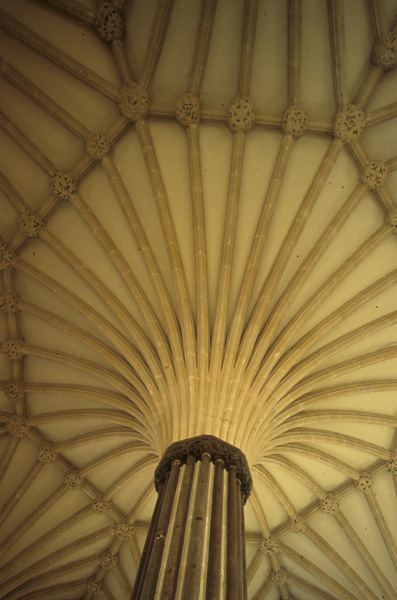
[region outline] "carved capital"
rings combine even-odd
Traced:
[[[262,554],[265,555],[269,555],[276,554],[279,550],[279,545],[275,537],[270,537],[268,538],[263,538],[259,548]]]
[[[199,123],[200,117],[200,102],[198,98],[195,94],[190,93],[186,93],[179,98],[176,105],[176,111],[175,111],[177,120],[184,126],[186,126]]]
[[[20,214],[19,220],[19,228],[21,232],[26,234],[29,237],[36,237],[39,235],[40,231],[45,225],[45,224],[41,217],[32,211],[28,210]]]
[[[101,554],[100,565],[106,569],[110,569],[113,568],[117,565],[118,561],[118,556],[114,554],[112,554],[111,550],[107,550]]]
[[[355,481],[355,484],[356,488],[364,493],[368,493],[372,490],[373,486],[373,480],[371,476],[367,473],[362,473],[359,479]]]
[[[111,2],[104,2],[99,8],[97,12],[95,22],[96,28],[101,38],[106,42],[112,42],[113,40],[120,39],[123,37],[124,30],[123,21],[121,16]]]
[[[108,511],[110,507],[109,508],[109,504],[101,497],[98,497],[97,499],[92,502],[91,507],[92,511],[98,514],[104,513]]]
[[[78,489],[82,487],[84,483],[84,480],[78,475],[78,471],[73,471],[66,476],[64,482],[66,486],[70,489]]]
[[[236,98],[230,105],[228,113],[228,125],[232,132],[248,132],[253,127],[255,120],[255,111],[252,102],[247,98]]]
[[[1,242],[0,243],[0,271],[9,269],[12,263],[13,258],[13,254],[12,252],[5,243]]]
[[[335,137],[341,139],[345,144],[353,140],[358,139],[364,129],[364,113],[357,105],[351,105],[337,114],[334,127]]]
[[[386,462],[387,467],[387,471],[392,472],[396,477],[397,475],[397,455],[396,457],[392,457],[387,461]]]
[[[102,591],[102,581],[97,581],[94,577],[87,580],[86,581],[86,591],[91,594],[101,593]]]
[[[321,511],[327,514],[335,514],[339,509],[339,502],[338,498],[330,494],[331,495],[328,495],[320,502],[319,507]]]
[[[393,211],[392,211],[387,215],[386,222],[388,226],[392,229],[393,233],[397,233],[397,209]]]
[[[10,360],[17,360],[21,359],[24,355],[23,344],[22,340],[13,338],[4,342],[1,347],[1,350],[5,357]]]
[[[127,541],[131,539],[135,531],[135,529],[133,525],[127,522],[119,522],[113,527],[113,531],[116,538],[125,541]]]
[[[51,179],[51,186],[54,194],[58,199],[69,200],[71,195],[77,191],[77,187],[75,182],[69,174],[65,173],[57,172]]]
[[[368,164],[361,174],[360,177],[361,182],[365,184],[369,189],[373,190],[381,186],[384,182],[386,178],[388,170],[386,165],[381,161],[373,161],[372,163]]]
[[[53,448],[51,444],[46,444],[39,448],[38,453],[38,460],[44,464],[50,463],[55,461],[57,454]]]
[[[101,160],[110,152],[111,146],[110,142],[106,135],[98,132],[93,134],[86,140],[86,150],[88,155],[93,159],[99,161]]]
[[[10,314],[18,312],[18,294],[15,292],[0,292],[0,311]]]
[[[372,61],[374,65],[380,67],[384,70],[389,70],[397,66],[397,33],[395,32],[385,36],[376,43],[372,56]]]
[[[135,84],[123,86],[120,95],[120,101],[119,103],[120,109],[124,116],[133,121],[145,118],[149,109],[149,98],[146,89],[142,85],[133,83]]]
[[[296,138],[300,137],[305,130],[307,126],[308,120],[308,116],[306,110],[301,106],[297,105],[293,105],[287,109],[283,116],[282,125],[282,130],[284,134],[290,134]]]
[[[291,530],[296,533],[301,533],[305,532],[307,528],[307,524],[305,520],[301,515],[296,515],[298,516],[294,519],[290,519],[289,521],[289,525]]]
[[[11,382],[5,385],[5,392],[6,396],[15,402],[20,401],[22,401],[25,397],[25,392],[24,387],[22,382]]]
[[[287,581],[287,573],[284,568],[281,567],[279,570],[271,572],[271,576],[272,582],[276,585],[280,586],[281,585]]]
[[[8,433],[11,437],[20,438],[24,437],[28,432],[30,428],[27,419],[19,415],[15,415],[10,419],[6,425]]]
[[[166,475],[171,469],[172,461],[177,460],[184,464],[189,456],[193,456],[196,460],[200,460],[203,453],[208,453],[213,462],[218,459],[223,460],[225,468],[236,467],[236,477],[241,483],[241,490],[244,494],[245,500],[249,497],[252,487],[252,480],[248,464],[245,455],[237,448],[212,435],[203,435],[176,442],[167,448],[155,472],[155,484],[157,491],[165,479]]]

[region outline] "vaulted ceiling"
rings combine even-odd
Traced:
[[[0,91],[0,343],[0,596],[5,600],[129,599],[155,499],[153,469],[171,442],[207,432],[238,446],[248,457],[255,485],[246,507],[249,600],[389,600],[397,598],[397,410],[397,251],[397,3],[393,0],[121,0],[96,5],[95,0],[2,0],[0,15],[1,84]]]

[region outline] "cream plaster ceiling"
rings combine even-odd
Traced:
[[[1,0],[0,227],[1,328],[0,383],[0,487],[1,559],[0,596],[5,600],[129,599],[154,502],[153,470],[170,442],[206,432],[231,442],[246,452],[254,478],[254,491],[246,506],[248,594],[250,600],[376,600],[397,598],[396,407],[397,88],[395,0],[246,0],[113,0],[125,26],[122,36],[118,14],[109,7],[98,13],[95,0]],[[125,84],[135,104],[121,101]],[[107,16],[108,28],[95,25],[100,14]],[[175,118],[178,97],[189,92],[178,114]],[[197,119],[195,96],[201,103],[201,119]]]

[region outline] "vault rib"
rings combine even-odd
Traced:
[[[57,170],[55,166],[40,150],[16,124],[4,113],[0,109],[0,126],[13,140],[27,154],[31,160],[50,176],[55,174]]]
[[[366,127],[371,127],[377,125],[386,121],[397,117],[397,101],[372,111],[365,114],[365,121]]]
[[[0,512],[0,526],[7,518],[16,506],[22,497],[26,492],[34,481],[44,465],[37,460],[30,470],[27,476],[24,478],[13,492],[9,499],[5,503]]]
[[[124,355],[117,351],[94,335],[63,318],[50,311],[28,302],[20,300],[18,304],[20,310],[37,318],[65,332],[75,339],[94,350],[98,355],[102,357],[127,380],[134,386],[141,396],[148,403],[150,395],[155,403],[159,402],[158,391],[156,388],[156,383],[152,378],[150,372],[144,364],[137,365],[138,355],[135,355],[135,363],[139,368],[134,368]],[[139,371],[140,377],[137,374]]]
[[[397,545],[388,525],[375,494],[371,489],[365,496],[374,518],[388,550],[393,563],[396,570],[397,570]]]
[[[373,380],[372,381],[360,382],[349,384],[342,384],[318,390],[299,397],[292,401],[288,394],[280,401],[277,408],[277,413],[274,409],[268,417],[272,427],[278,426],[279,424],[316,405],[323,402],[327,402],[335,398],[346,398],[347,396],[373,393],[381,391],[388,391],[397,389],[397,380],[383,380],[379,381]]]
[[[85,141],[90,135],[90,131],[80,122],[46,94],[32,82],[4,60],[0,58],[0,71],[4,78],[18,89],[28,98],[39,106],[78,137]]]
[[[157,210],[161,223],[164,238],[172,271],[177,298],[185,359],[182,364],[176,363],[178,380],[181,394],[180,417],[180,425],[173,420],[175,427],[179,427],[179,431],[175,430],[175,435],[185,437],[189,428],[190,402],[193,402],[196,376],[196,359],[195,334],[192,310],[181,253],[168,201],[148,124],[144,120],[139,120],[135,123],[146,165],[148,174],[156,202]]]
[[[41,5],[47,6],[56,11],[64,14],[70,18],[75,19],[90,26],[95,27],[95,13],[89,9],[82,3],[77,0],[37,0]]]
[[[332,65],[335,99],[337,110],[344,110],[349,103],[349,98],[347,90],[346,77],[346,54],[345,39],[344,16],[344,5],[343,0],[328,0],[330,36],[332,57]]]
[[[153,374],[160,385],[161,381],[161,372],[159,360],[164,355],[161,344],[156,346],[160,357],[156,356],[151,340],[121,302],[101,281],[56,238],[47,232],[44,237],[51,247],[86,280],[107,304],[125,327],[132,337],[139,350],[147,361]],[[107,336],[111,332],[124,346],[130,359],[134,363],[139,359],[134,346],[130,342],[126,345],[125,337],[101,315],[76,295],[44,272],[19,258],[15,258],[14,263],[15,268],[29,275],[70,304],[81,314],[96,325],[102,331],[108,331]]]
[[[324,499],[326,496],[326,492],[317,482],[295,463],[287,458],[276,455],[267,455],[265,461],[261,461],[280,469],[281,468],[304,483],[319,499]],[[255,468],[261,469],[263,465],[255,465]]]
[[[98,75],[67,54],[56,47],[9,15],[4,11],[0,10],[0,28],[10,35],[36,52],[51,60],[57,65],[63,69],[84,82],[97,91],[103,94],[115,102],[119,102],[119,91],[115,86]]]
[[[301,443],[291,443],[285,444],[276,447],[268,452],[271,456],[275,454],[276,456],[280,454],[290,454],[307,457],[311,459],[327,465],[353,479],[358,479],[360,474],[358,470],[345,462],[333,456],[328,453]]]
[[[153,419],[153,414],[147,405],[135,391],[134,387],[125,378],[121,376],[115,371],[98,363],[80,358],[75,357],[74,355],[56,350],[52,350],[37,346],[26,344],[22,344],[24,352],[27,356],[32,356],[39,357],[59,362],[84,371],[99,378],[113,386],[134,401],[137,406],[147,418],[147,423],[150,424],[154,431],[159,431],[157,419]]]
[[[171,349],[175,362],[183,362],[181,343],[177,320],[172,302],[159,266],[147,235],[140,220],[132,199],[120,174],[114,162],[111,157],[105,157],[101,163],[111,184],[131,230],[136,243],[140,249],[148,272],[151,278],[152,283],[160,302],[167,325],[167,333]],[[178,391],[173,368],[167,368],[163,366],[163,372],[162,377],[167,381],[168,391],[163,390],[163,401],[169,392],[171,403],[178,403]],[[166,421],[167,428],[169,428],[172,421],[167,401],[166,406],[168,411]]]
[[[301,47],[302,25],[302,0],[289,0],[288,5],[288,102],[289,106],[297,105],[301,105]]]
[[[215,18],[217,3],[218,0],[202,0],[202,4],[199,24],[196,41],[195,51],[191,70],[188,88],[189,91],[199,97],[201,92],[205,70],[208,58],[208,53],[211,40],[212,31]]]
[[[384,592],[394,599],[397,598],[396,594],[387,578],[374,559],[362,541],[341,510],[339,510],[334,516],[343,531],[351,541],[372,574]]]
[[[269,347],[271,343],[274,339],[277,328],[285,313],[288,309],[303,286],[305,282],[326,251],[330,246],[348,219],[357,207],[367,190],[365,184],[359,183],[338,211],[335,216],[329,223],[310,251],[294,274],[270,315],[259,337],[259,342],[261,350],[258,349],[258,353]],[[278,360],[279,347],[276,345],[282,336],[277,336],[274,346],[274,351],[270,352],[264,360],[261,370],[263,378],[268,377]],[[288,331],[286,326],[283,331]]]
[[[214,426],[215,431],[219,431],[221,437],[227,437],[229,430],[233,403],[226,397],[225,390],[220,386],[218,381],[222,366],[226,336],[226,331],[233,260],[244,154],[245,134],[252,127],[255,117],[252,105],[249,100],[250,86],[255,39],[258,5],[257,0],[250,0],[245,5],[243,34],[240,52],[240,65],[238,89],[239,98],[232,103],[229,111],[228,124],[233,133],[233,141],[228,194],[227,201],[227,210],[220,270],[214,329],[212,339],[210,366],[209,403],[218,405],[217,416],[211,418],[207,425],[211,431]],[[234,123],[232,116],[234,111],[242,110],[241,122]],[[238,109],[233,108],[236,103],[245,107]]]
[[[197,379],[195,383],[195,397],[202,408],[196,416],[190,418],[190,435],[193,435],[194,431],[204,431],[204,424],[208,403],[208,369],[210,350],[210,329],[208,299],[208,282],[207,263],[208,259],[206,243],[205,221],[201,167],[201,152],[198,126],[200,115],[194,112],[186,122],[182,118],[180,122],[186,127],[187,146],[189,159],[191,194],[193,213],[193,223],[195,258],[197,317],[196,335],[197,341]],[[188,94],[181,98],[188,98],[192,102],[194,96],[199,104],[202,86],[211,38],[212,29],[216,10],[217,0],[203,0],[201,8],[200,20],[196,38],[195,49],[190,75]]]
[[[360,247],[347,258],[338,269],[333,272],[308,300],[289,322],[277,338],[277,343],[273,347],[273,352],[277,352],[281,355],[296,333],[310,314],[312,314],[319,305],[361,261],[365,259],[391,232],[390,228],[386,224],[381,226],[378,230],[362,243]],[[258,370],[259,372],[253,382],[253,391],[257,392],[266,380],[268,373],[262,373],[262,369]],[[258,355],[257,362],[259,362],[259,356],[263,350],[259,343],[258,348],[254,354],[254,359]],[[285,371],[281,374],[284,375]]]
[[[386,289],[397,281],[397,270],[395,270],[375,282],[360,292],[318,323],[295,343],[293,348],[288,349],[269,378],[267,382],[270,388],[270,382],[274,383],[273,376],[280,382],[282,377],[291,370],[299,366],[299,358],[319,339],[332,328],[362,306],[376,294]],[[329,356],[328,351],[334,353],[334,349],[343,349],[354,342],[356,334],[359,339],[374,327],[376,332],[378,326],[383,327],[385,320],[382,316],[381,318],[350,331],[329,343],[307,357],[301,360],[301,364],[305,364],[312,360],[322,360],[322,352],[325,359]],[[393,323],[393,313],[385,318],[392,319],[391,323]],[[277,374],[280,368],[280,375]],[[280,339],[276,338],[276,343]],[[339,342],[342,345],[338,347]]]
[[[289,497],[288,496],[274,477],[263,465],[255,465],[255,471],[258,475],[259,479],[268,487],[285,511],[289,517],[293,519],[297,517],[297,512]]]
[[[145,58],[139,78],[139,83],[148,89],[151,87],[160,58],[168,28],[169,23],[172,13],[174,2],[174,0],[159,0],[155,17],[150,35]]]
[[[383,0],[368,0],[368,6],[369,12],[374,38],[374,42],[376,42],[384,36],[387,32],[387,25],[385,12],[385,8]]]
[[[377,600],[377,597],[362,579],[339,553],[337,553],[325,539],[321,536],[308,524],[305,534],[309,537],[309,539],[315,543],[320,550],[326,554],[342,572],[345,575],[350,579],[357,589],[357,590],[361,592],[367,600]]]
[[[80,538],[71,543],[33,563],[29,566],[4,581],[2,585],[2,593],[6,594],[11,592],[14,588],[17,591],[20,586],[30,579],[30,583],[34,584],[39,578],[45,579],[49,576],[52,577],[60,572],[56,568],[51,574],[43,572],[48,566],[51,556],[51,563],[55,563],[67,556],[71,556],[79,550],[90,545],[99,539],[107,537],[111,531],[111,525],[106,527],[93,533]],[[8,568],[10,573],[13,565],[9,564]],[[89,560],[94,560],[93,555]],[[94,561],[97,562],[98,558]]]
[[[295,575],[289,572],[288,575],[288,581],[295,585],[299,589],[303,591],[309,592],[314,599],[321,600],[336,600],[336,597],[332,595],[332,596],[318,587]]]
[[[257,277],[261,257],[263,253],[273,214],[279,195],[280,189],[288,163],[294,139],[292,135],[286,134],[283,138],[268,190],[266,194],[258,225],[251,248],[246,270],[246,274],[239,293],[237,306],[233,316],[226,345],[223,372],[224,385],[232,379],[231,375],[234,367],[240,343],[245,320],[254,285]],[[243,351],[239,356],[239,362],[242,366],[248,362],[250,356]]]
[[[238,360],[235,378],[236,383],[231,393],[232,398],[246,393],[256,373],[264,354],[263,348],[259,356],[258,352],[253,354],[254,346],[256,342],[267,310],[276,290],[287,263],[323,187],[327,178],[333,167],[343,147],[342,140],[334,139],[329,146],[318,170],[300,206],[292,224],[280,247],[279,251],[262,288],[252,314],[249,320],[240,348],[239,357],[247,357],[245,361]]]
[[[344,586],[340,584],[332,577],[322,569],[318,567],[311,561],[303,557],[297,552],[283,542],[279,541],[280,548],[281,552],[291,560],[322,582],[332,591],[338,594],[342,598],[349,600],[357,600],[357,598],[348,591]]]

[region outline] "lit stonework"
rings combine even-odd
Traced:
[[[94,578],[91,578],[86,581],[86,591],[90,594],[101,594],[102,596],[102,582],[98,581]]]
[[[54,195],[59,199],[65,200],[69,200],[72,194],[76,193],[77,189],[76,183],[69,174],[65,173],[58,172],[52,177],[51,181],[51,185]]]
[[[193,125],[198,123],[200,119],[200,103],[198,97],[194,94],[190,93],[186,93],[178,99],[175,112],[177,120],[184,126]]]
[[[388,34],[384,37],[375,45],[372,57],[373,64],[380,67],[384,70],[389,70],[397,66],[397,33],[396,32]]]
[[[101,556],[100,563],[103,568],[107,569],[111,569],[118,565],[118,556],[114,554],[109,550],[106,550]]]
[[[17,360],[21,359],[24,355],[23,344],[22,340],[16,339],[10,339],[2,343],[1,350],[5,357],[10,360]]]
[[[364,113],[360,108],[355,105],[351,105],[337,114],[334,127],[335,137],[341,139],[345,144],[359,138],[364,129]]]
[[[66,486],[67,487],[71,489],[80,489],[84,484],[84,480],[79,476],[77,471],[75,472],[69,473],[65,478],[64,482]]]
[[[106,513],[109,509],[109,504],[101,498],[98,498],[92,502],[91,507],[92,511],[98,514]]]
[[[29,237],[37,237],[45,224],[41,217],[32,211],[29,210],[21,213],[19,220],[19,225],[20,231],[24,233]]]
[[[397,233],[397,209],[388,214],[387,217],[386,221],[387,225],[391,228],[394,233]]]
[[[15,402],[20,401],[22,401],[25,397],[25,392],[24,388],[23,383],[19,382],[11,382],[5,385],[5,392],[6,396]]]
[[[268,537],[270,538],[265,538],[261,541],[260,546],[260,550],[263,555],[269,555],[276,554],[279,550],[279,545],[276,539],[272,537]]]
[[[16,313],[18,310],[18,294],[15,292],[2,292],[0,295],[0,311],[5,313],[12,314]]]
[[[304,518],[300,515],[299,515],[294,519],[290,519],[289,524],[292,531],[296,533],[301,533],[305,532],[307,528],[307,524]]]
[[[94,133],[86,140],[86,150],[88,155],[93,159],[99,161],[103,159],[110,152],[111,146],[110,142],[108,138],[105,134],[99,133]]]
[[[387,471],[391,472],[395,475],[397,475],[397,457],[391,457],[387,462]]]
[[[133,525],[129,523],[125,522],[119,522],[113,527],[113,531],[116,538],[120,540],[127,541],[131,539],[134,533],[135,529]]]
[[[373,161],[364,169],[360,176],[360,180],[370,189],[372,190],[376,189],[382,185],[386,179],[388,170],[386,165],[381,161]]]
[[[11,265],[13,257],[13,253],[12,252],[5,243],[1,242],[0,243],[0,271],[7,270]]]
[[[98,32],[100,36],[104,41],[109,42],[123,37],[123,21],[120,15],[115,8],[110,2],[105,2],[100,7],[97,12],[95,23]]]
[[[253,127],[255,120],[255,111],[252,102],[247,98],[236,98],[230,105],[228,113],[228,124],[230,129],[234,132],[248,132]]]
[[[359,479],[355,481],[355,484],[356,488],[364,493],[368,493],[372,490],[373,486],[373,481],[372,477],[368,474],[366,473],[362,473]]]
[[[319,507],[321,511],[327,514],[335,514],[339,509],[339,503],[338,498],[332,495],[327,495],[324,499],[320,501]]]
[[[130,85],[125,85],[121,90],[119,107],[125,117],[133,121],[144,119],[148,113],[149,107],[149,98],[146,90],[141,84],[134,84]]]
[[[272,582],[276,585],[280,586],[281,585],[287,581],[287,573],[284,568],[280,568],[279,570],[271,572],[271,576]]]
[[[57,455],[55,451],[52,446],[53,445],[48,444],[39,448],[38,453],[38,460],[44,464],[55,462]]]
[[[11,437],[20,438],[26,436],[30,428],[27,419],[21,416],[16,415],[16,416],[11,417],[11,419],[7,422],[6,426],[8,432]]]
[[[296,138],[300,137],[305,130],[307,126],[308,120],[308,116],[306,110],[302,106],[294,105],[287,109],[283,116],[282,125],[282,129],[283,133],[291,135]]]

